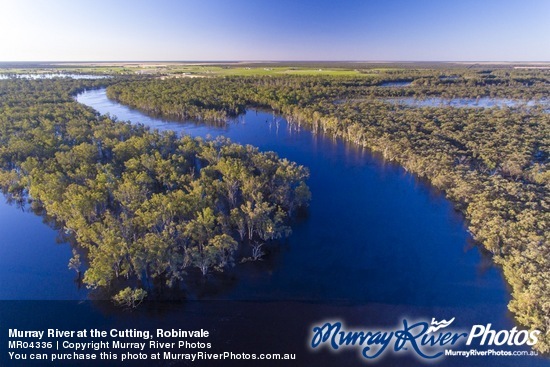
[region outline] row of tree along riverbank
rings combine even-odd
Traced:
[[[150,113],[173,117],[223,121],[240,113],[250,106],[269,108],[284,115],[290,123],[306,125],[314,131],[340,137],[381,153],[385,159],[398,162],[407,170],[427,179],[446,194],[465,215],[473,237],[492,253],[495,262],[502,266],[506,278],[511,287],[512,297],[509,307],[521,324],[543,331],[544,338],[535,347],[546,353],[550,347],[550,292],[549,197],[550,173],[548,169],[549,158],[550,116],[545,99],[550,93],[550,73],[542,70],[439,70],[396,70],[373,78],[329,77],[247,77],[160,80],[120,83],[108,88],[108,97]],[[428,98],[435,96],[445,98],[476,98],[485,97],[516,98],[541,102],[541,106],[492,108],[414,107],[390,103],[384,100],[391,97]],[[412,81],[404,87],[384,87],[383,81]]]
[[[234,144],[225,139],[207,140],[179,137],[173,132],[151,132],[146,127],[115,121],[107,116],[99,116],[92,110],[74,101],[72,97],[77,91],[111,82],[59,80],[3,80],[0,97],[0,185],[4,192],[22,199],[29,196],[34,206],[39,206],[71,235],[81,250],[75,251],[69,265],[79,273],[84,270],[83,282],[93,288],[123,289],[114,298],[122,303],[135,306],[154,285],[181,285],[189,269],[199,269],[204,275],[213,270],[222,271],[243,258],[259,259],[263,253],[262,246],[267,242],[283,238],[290,234],[289,222],[296,210],[308,204],[310,193],[305,181],[309,175],[307,169],[269,152],[263,153],[254,147]]]

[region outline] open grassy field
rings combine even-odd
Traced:
[[[419,70],[464,70],[468,69],[477,70],[486,70],[488,65],[483,63],[447,63],[403,62],[399,63],[339,62],[119,62],[41,63],[0,63],[0,78],[6,74],[47,74],[51,73],[82,74],[150,76],[162,78],[184,78],[224,76],[277,76],[286,75],[362,77],[366,78],[405,72],[412,69]],[[544,69],[550,67],[550,63],[539,63],[535,64],[523,63],[498,63],[489,65],[492,69]],[[475,73],[471,75],[465,74],[463,78],[477,77]]]
[[[120,75],[156,75],[168,77],[186,77],[229,76],[252,76],[275,75],[306,75],[311,76],[316,75],[339,76],[369,76],[388,70],[388,67],[380,67],[373,65],[368,66],[358,63],[297,63],[293,64],[287,63],[195,63],[157,62],[117,62],[114,63],[0,63],[0,74],[7,74],[50,73],[54,72],[63,73],[81,73]],[[396,65],[390,69],[396,69],[401,68]]]
[[[289,67],[285,66],[277,67],[264,67],[260,66],[256,67],[244,67],[222,66],[192,66],[188,67],[180,67],[172,72],[188,73],[196,75],[236,75],[241,76],[264,75],[280,75],[284,74],[297,75],[320,75],[343,76],[354,76],[367,75],[369,74],[362,73],[357,69],[335,68],[318,68],[296,67]]]
[[[254,76],[277,75],[300,75],[313,76],[317,75],[334,76],[361,76],[368,77],[391,71],[410,69],[484,69],[488,67],[499,69],[530,68],[528,69],[550,68],[550,63],[493,63],[489,64],[481,63],[458,63],[442,62],[438,63],[418,62],[299,62],[86,62],[64,63],[47,62],[41,63],[4,63],[0,63],[0,74],[59,73],[126,75],[154,75],[166,77],[195,77],[222,76]]]

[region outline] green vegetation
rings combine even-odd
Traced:
[[[292,62],[169,62],[142,62],[56,63],[50,63],[0,62],[0,74],[41,74],[56,73],[95,74],[149,76],[164,78],[229,76],[270,76],[293,75],[326,76],[374,76],[382,73],[414,68],[421,65],[426,68],[426,63],[415,64],[409,63],[392,63],[386,64],[380,63],[342,62],[304,62],[300,63]]]
[[[220,76],[252,76],[275,75],[308,75],[315,76],[319,75],[338,76],[360,76],[361,72],[356,69],[328,68],[318,67],[320,68],[302,67],[272,66],[257,66],[235,67],[207,66],[194,66],[190,67],[181,67],[175,70],[167,70],[168,73],[180,72],[181,73],[188,73],[191,75],[203,75],[207,76],[211,75]]]
[[[288,222],[297,208],[306,204],[310,195],[304,182],[308,171],[271,153],[259,153],[256,149],[233,144],[223,139],[207,141],[157,132],[98,116],[69,97],[80,89],[109,84],[109,97],[152,114],[222,122],[252,107],[269,108],[285,116],[291,124],[308,126],[315,132],[340,137],[377,152],[385,159],[395,161],[443,191],[465,215],[473,237],[492,253],[511,287],[512,298],[509,307],[521,324],[543,331],[543,340],[535,346],[542,352],[550,352],[550,294],[549,197],[550,117],[548,104],[533,107],[495,108],[409,107],[386,102],[387,98],[408,97],[476,98],[493,97],[538,101],[549,97],[550,72],[546,70],[514,70],[507,67],[486,69],[348,68],[334,75],[334,67],[306,65],[273,65],[207,66],[171,66],[152,71],[155,76],[167,76],[166,80],[143,77],[139,81],[0,80],[0,185],[5,192],[17,197],[31,196],[33,205],[42,207],[73,236],[81,251],[76,251],[68,266],[79,274],[87,267],[82,280],[92,287],[110,286],[121,291],[114,297],[118,303],[131,307],[138,305],[154,285],[179,285],[191,269],[203,273],[226,268],[237,261],[261,258],[265,243],[289,235]],[[382,87],[384,81],[413,81],[408,87]],[[204,78],[176,78],[196,74]],[[328,75],[315,74],[324,69]]]
[[[308,170],[270,152],[262,153],[253,147],[234,144],[225,139],[207,140],[179,137],[174,133],[149,132],[147,128],[114,121],[75,102],[71,97],[76,91],[114,81],[30,80],[0,80],[0,186],[4,192],[21,199],[29,195],[34,206],[39,206],[71,235],[86,256],[87,268],[83,276],[84,283],[93,288],[102,287],[124,288],[113,300],[131,308],[140,303],[154,285],[175,286],[185,281],[185,273],[194,268],[204,274],[214,270],[222,271],[241,258],[260,258],[262,245],[290,235],[289,221],[296,210],[309,202],[310,192],[304,181],[308,178]],[[80,275],[83,260],[76,250],[68,266]]]
[[[230,63],[226,64],[214,63],[120,63],[77,64],[46,64],[40,65],[12,64],[0,69],[0,74],[37,74],[60,73],[123,75],[137,75],[156,76],[172,78],[189,77],[234,76],[293,75],[308,75],[355,76],[368,75],[365,70],[360,70],[351,64],[344,68],[329,64],[313,65],[303,65],[299,66],[282,64],[253,64]]]
[[[121,291],[114,296],[113,299],[116,303],[122,306],[129,308],[135,308],[140,305],[147,296],[147,292],[141,288],[137,289],[133,289],[129,287],[127,287]]]
[[[509,307],[520,323],[530,328],[542,330],[543,340],[535,346],[542,352],[550,352],[550,243],[549,239],[550,207],[549,199],[550,114],[544,111],[548,106],[488,109],[440,107],[413,108],[384,102],[385,98],[409,96],[419,98],[434,96],[446,98],[466,97],[470,98],[493,97],[539,100],[549,95],[550,73],[544,70],[514,70],[504,68],[491,70],[457,69],[417,70],[387,70],[370,77],[318,77],[282,76],[209,78],[154,80],[121,83],[108,87],[108,96],[149,113],[184,118],[223,120],[241,113],[248,107],[270,108],[286,117],[290,123],[309,126],[314,132],[340,137],[380,153],[385,159],[398,162],[407,170],[431,181],[434,186],[444,191],[466,217],[473,237],[492,253],[495,262],[502,266],[506,278],[511,287],[512,298]],[[382,81],[413,81],[410,87],[380,87]]]

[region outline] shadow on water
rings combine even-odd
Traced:
[[[272,252],[264,261],[239,264],[230,272],[205,278],[191,270],[183,286],[185,302],[151,301],[133,312],[126,312],[102,302],[52,302],[40,305],[0,303],[0,324],[9,320],[15,327],[32,321],[42,325],[47,321],[74,329],[80,325],[150,329],[166,327],[212,330],[211,340],[215,350],[296,353],[300,357],[295,363],[275,364],[289,366],[365,366],[357,351],[331,353],[327,351],[313,352],[307,347],[312,325],[319,325],[328,320],[340,320],[359,329],[394,328],[405,318],[427,320],[456,318],[456,326],[468,329],[473,325],[491,323],[493,329],[512,329],[514,324],[507,310],[509,294],[501,273],[472,243],[463,219],[443,195],[394,164],[385,162],[365,149],[288,124],[286,120],[265,112],[249,110],[240,120],[221,127],[158,120],[107,99],[104,89],[85,92],[76,97],[78,101],[99,111],[160,130],[170,130],[194,136],[225,136],[238,143],[255,145],[262,151],[276,151],[280,156],[309,167],[311,174],[308,184],[313,195],[308,213],[293,224],[293,233],[287,242],[273,246]],[[61,257],[63,265],[44,267],[42,259],[36,265],[41,272],[52,275],[61,286],[53,299],[82,299],[66,276],[56,276],[56,266],[65,269],[71,251],[65,246],[63,251],[52,256],[58,261]],[[468,358],[468,366],[548,366],[548,360],[529,357],[521,358]],[[409,357],[387,356],[376,366],[418,365],[418,361]],[[22,299],[36,288],[23,285],[11,293],[0,293],[3,299]],[[464,366],[463,358],[445,358],[437,366]],[[21,277],[30,277],[24,262],[12,256],[11,267],[21,267]],[[50,235],[38,240],[44,248],[50,248],[54,234],[48,229]],[[14,226],[37,217],[22,213],[25,217],[17,217]],[[31,307],[44,307],[40,315],[32,314]],[[14,237],[9,246],[19,246],[20,238]],[[170,298],[177,299],[183,295],[177,290]],[[6,207],[1,206],[0,217],[6,212]],[[0,270],[3,285],[6,274]],[[47,282],[41,288],[55,287]]]
[[[298,300],[315,304],[340,301],[360,305],[381,305],[398,310],[401,314],[436,315],[452,310],[454,316],[466,322],[489,320],[497,327],[511,329],[514,325],[506,308],[510,296],[499,269],[494,266],[487,254],[480,252],[469,235],[463,218],[441,192],[392,163],[387,162],[363,148],[322,134],[316,134],[265,111],[249,110],[244,116],[223,127],[206,126],[189,123],[159,121],[134,110],[108,100],[102,90],[77,96],[77,100],[103,113],[109,112],[124,120],[143,123],[155,129],[170,130],[194,136],[225,136],[238,143],[255,145],[263,151],[273,151],[310,169],[311,176],[308,182],[313,197],[306,220],[296,222],[287,245],[281,246],[276,256],[268,257],[272,264],[256,263],[238,265],[232,272],[206,286],[215,289],[214,293],[206,292],[222,299],[254,301]],[[383,322],[393,323],[400,317],[387,315]],[[228,283],[225,293],[218,285]]]

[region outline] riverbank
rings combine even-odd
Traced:
[[[356,103],[333,104],[335,96],[366,94],[386,96],[390,93],[427,93],[418,81],[413,82],[415,89],[393,88],[378,89],[370,83],[352,79],[292,78],[238,78],[230,80],[220,79],[189,83],[175,81],[131,83],[110,87],[109,96],[124,103],[144,110],[169,116],[172,112],[186,110],[195,93],[200,93],[208,104],[195,110],[194,114],[201,113],[201,108],[231,112],[230,106],[237,104],[241,110],[246,105],[268,106],[287,117],[293,126],[307,126],[313,130],[341,138],[381,153],[387,160],[397,162],[407,170],[429,180],[436,187],[445,192],[447,196],[466,217],[473,237],[493,254],[494,261],[502,266],[513,296],[509,306],[520,323],[545,334],[550,314],[546,308],[550,295],[545,277],[550,271],[550,260],[543,255],[548,243],[548,212],[547,169],[548,157],[545,152],[544,137],[550,135],[550,120],[548,114],[539,109],[506,108],[496,109],[422,108],[400,108],[372,98]],[[462,78],[460,82],[441,80],[438,75],[422,84],[433,84],[434,93],[441,90],[466,96],[484,88],[482,83],[469,91],[470,76]],[[494,92],[508,98],[519,93],[535,96],[545,89],[543,79],[533,79],[533,87],[526,87],[524,83],[510,84],[506,88],[501,84],[485,84],[485,88],[495,85]],[[213,90],[221,97],[215,102],[208,102]],[[536,345],[542,352],[549,347],[545,341]],[[492,72],[483,71],[479,84],[483,79]],[[497,72],[498,77],[505,81],[505,74]],[[170,90],[171,94],[164,94],[162,90]],[[176,98],[173,91],[180,91]]]

